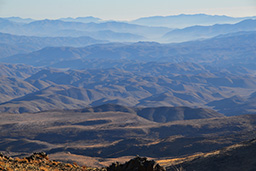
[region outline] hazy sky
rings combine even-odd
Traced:
[[[141,17],[158,15],[160,16],[175,15],[183,13],[190,14],[201,13],[221,15],[226,15],[238,17],[249,16],[256,16],[256,0],[0,0],[0,17],[21,16],[19,17],[28,18],[41,19],[48,18],[75,17],[93,16],[108,20],[129,20]]]

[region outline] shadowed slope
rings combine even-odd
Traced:
[[[174,171],[178,169],[180,169],[188,171],[199,171],[206,170],[210,171],[225,170],[239,171],[244,170],[244,171],[255,170],[256,168],[256,162],[255,158],[256,148],[256,141],[254,138],[253,140],[246,142],[237,144],[215,151],[208,153],[200,154],[192,156],[190,156],[182,160],[183,159],[176,159],[176,162],[180,162],[180,164],[174,164],[174,166],[167,167],[167,170]]]

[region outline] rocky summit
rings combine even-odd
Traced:
[[[32,155],[28,157],[22,158],[14,158],[6,156],[2,154],[0,154],[0,170],[9,171],[15,170],[16,171],[25,171],[23,170],[30,171],[57,171],[61,170],[72,171],[92,171],[90,170],[101,171],[105,170],[107,169],[88,168],[90,167],[83,166],[79,166],[75,163],[72,164],[55,161],[51,161],[46,153],[42,152],[40,153],[35,153]]]

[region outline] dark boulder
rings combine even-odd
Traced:
[[[165,169],[158,164],[153,160],[147,160],[147,158],[143,157],[144,158],[139,157],[135,157],[137,158],[132,159],[129,161],[123,164],[117,163],[119,162],[114,163],[107,168],[107,171],[165,171]]]

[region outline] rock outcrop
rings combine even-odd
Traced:
[[[142,158],[137,156],[136,158],[132,159],[129,161],[123,164],[121,164],[117,162],[112,164],[111,166],[107,167],[107,171],[165,171],[165,169],[158,164],[153,160],[147,160],[147,158]]]

